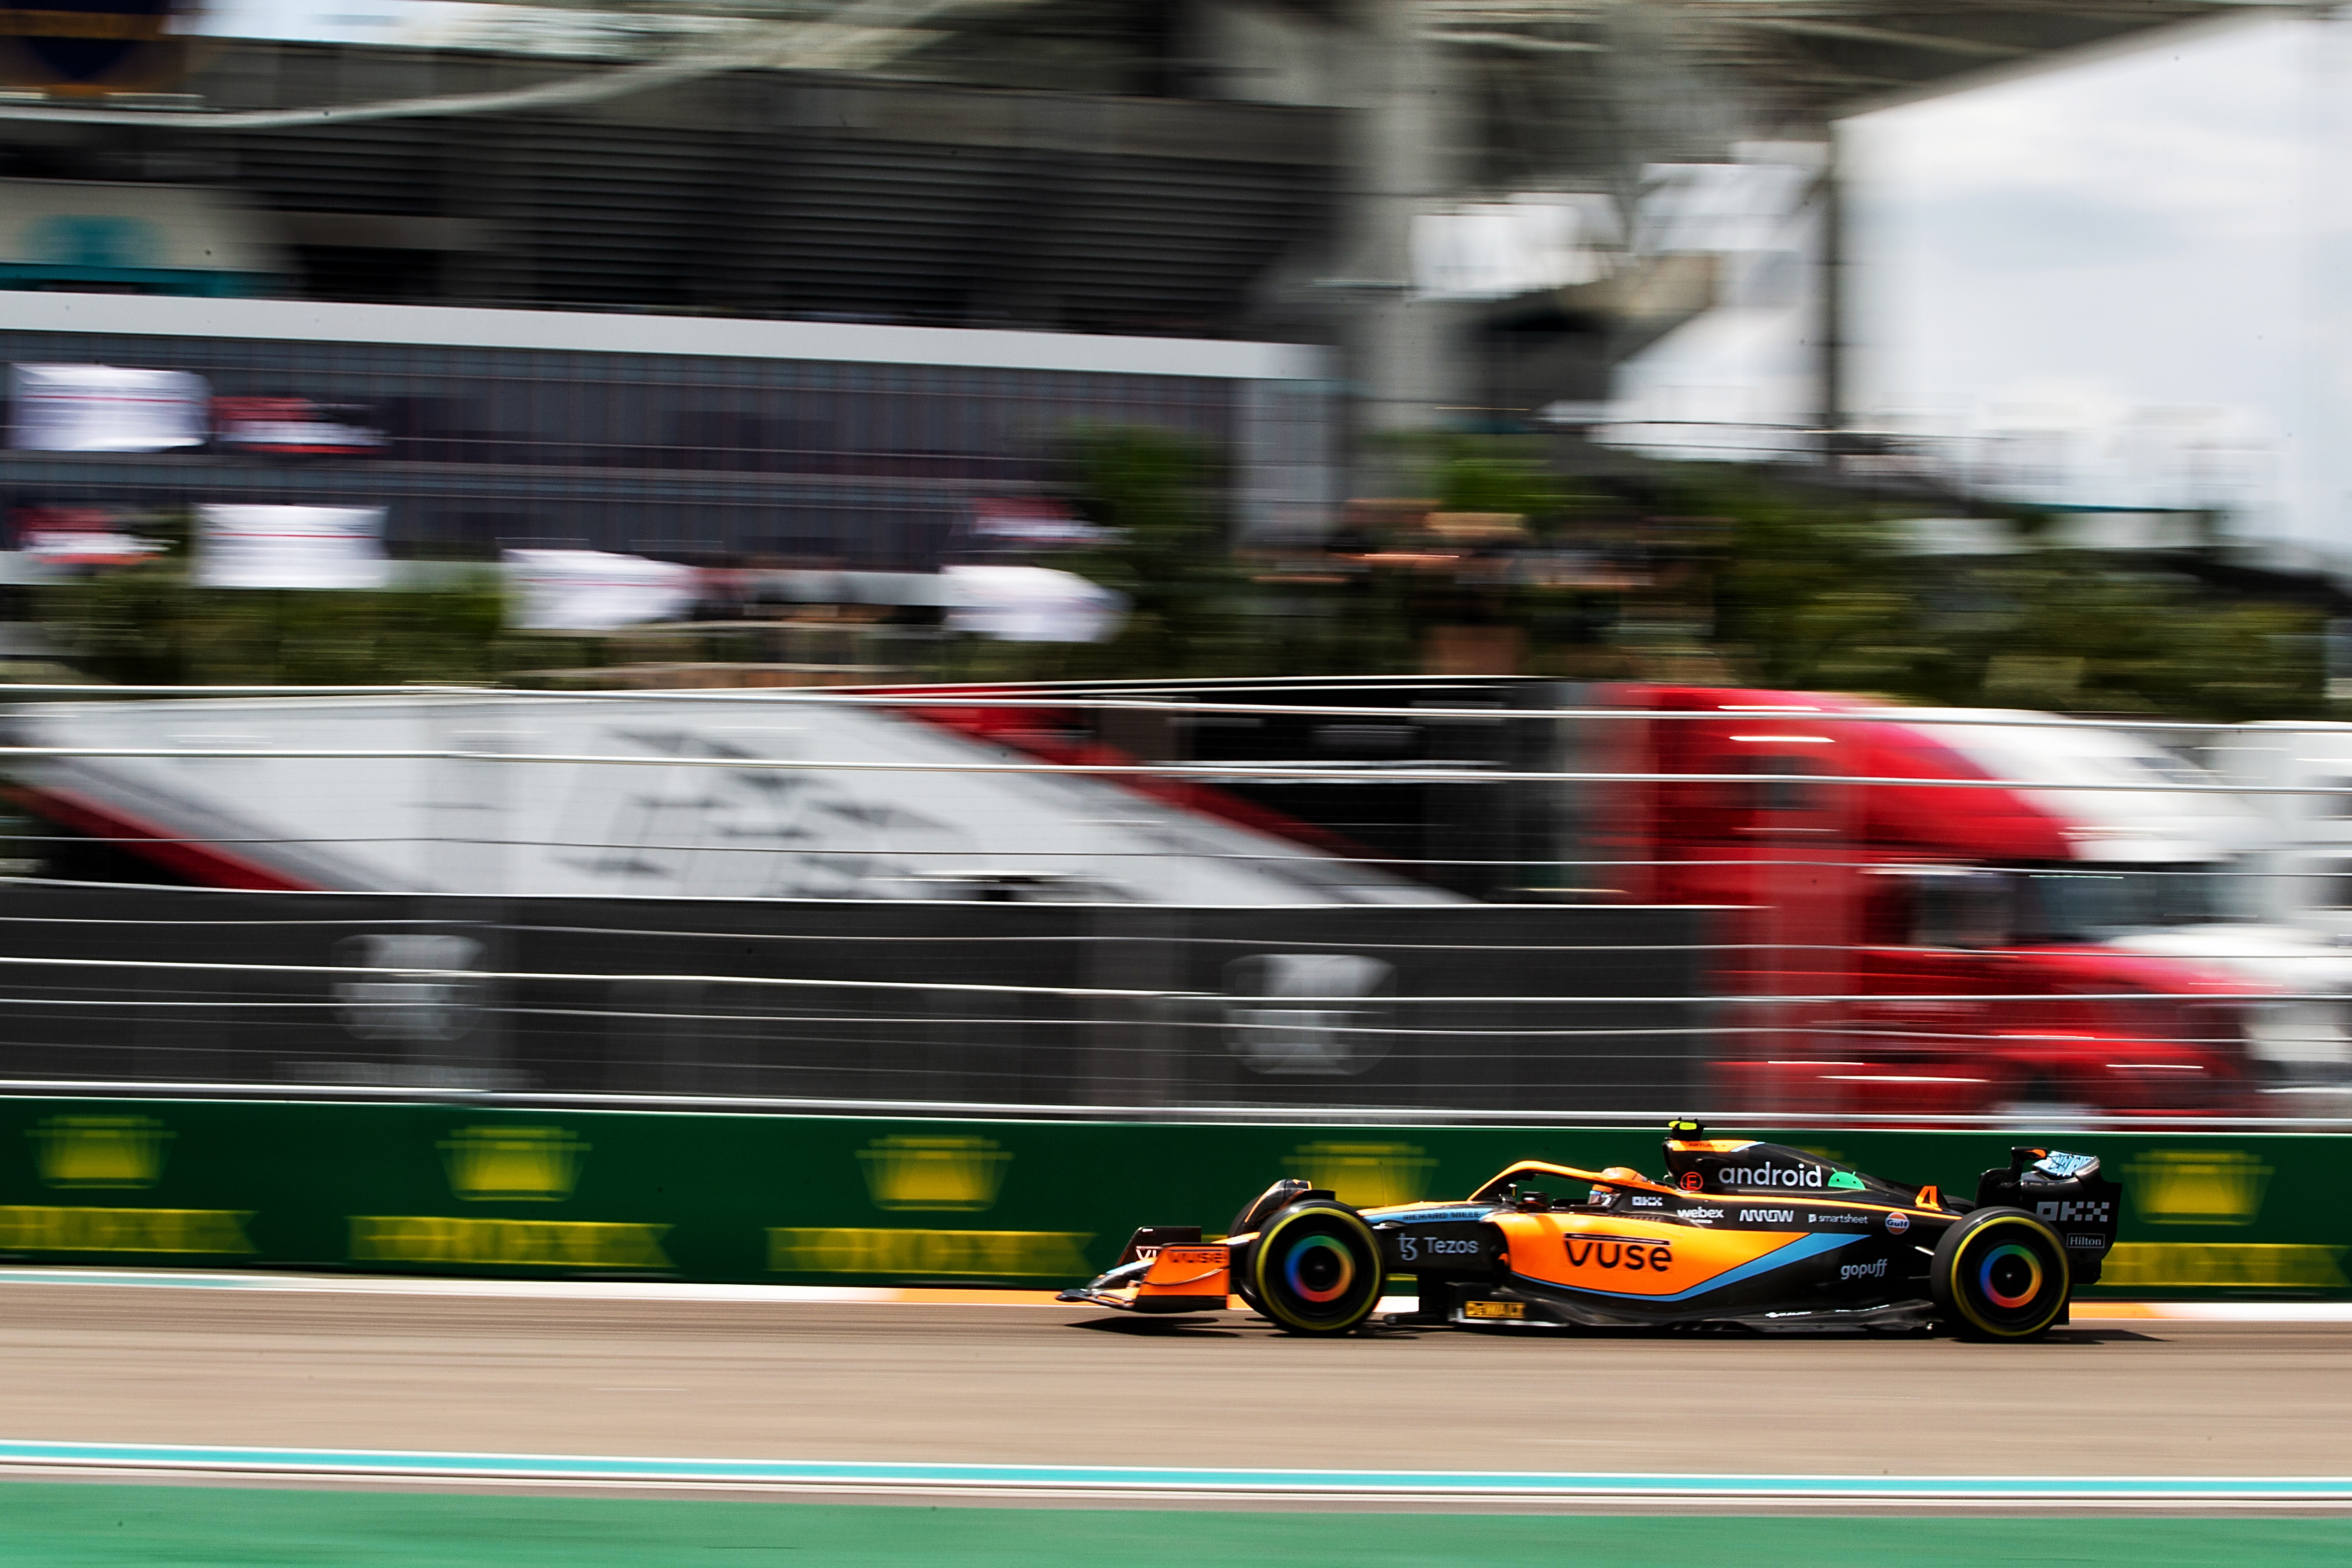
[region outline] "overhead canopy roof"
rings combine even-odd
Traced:
[[[1713,0],[1629,6],[1611,0],[1419,0],[1435,35],[1471,47],[1527,55],[1623,53],[1639,32],[1696,68],[1735,77],[1753,93],[1781,107],[1829,117],[1890,91],[1937,87],[1986,68],[2093,46],[2163,26],[2219,15],[2282,8],[2185,0],[1989,0],[1975,4],[1906,4],[1900,0]]]
[[[198,31],[236,37],[546,55],[588,61],[684,64],[693,75],[724,58],[738,67],[868,73],[977,85],[1150,97],[1265,98],[1264,79],[1279,73],[1268,61],[1230,58],[1234,17],[1247,18],[1246,37],[1320,39],[1326,69],[1344,75],[1353,42],[1439,41],[1481,58],[1483,72],[1601,86],[1603,96],[1677,99],[1694,78],[1780,119],[1826,120],[1887,93],[1931,90],[1984,68],[2083,48],[2173,25],[2227,14],[2292,14],[2297,6],[2194,0],[556,0],[547,4],[484,3],[480,0],[383,0],[362,16],[327,0],[223,0],[194,25]],[[3,118],[33,118],[38,108],[12,108]]]

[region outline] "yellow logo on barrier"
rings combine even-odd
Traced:
[[[1438,1163],[1419,1147],[1404,1143],[1317,1142],[1293,1151],[1290,1162],[1317,1187],[1331,1190],[1344,1202],[1359,1207],[1373,1207],[1413,1202],[1423,1194],[1430,1173]]]
[[[2347,1281],[2341,1265],[2347,1247],[2326,1245],[2213,1243],[2123,1243],[2113,1247],[2105,1257],[2100,1281],[2101,1288],[2157,1289],[2225,1287],[2309,1289],[2347,1288]]]
[[[648,1224],[467,1218],[445,1216],[351,1216],[351,1257],[353,1261],[610,1268],[667,1269],[673,1266],[659,1244],[671,1226]]]
[[[944,1277],[1077,1278],[1093,1272],[1082,1252],[1092,1233],[1059,1233],[912,1229],[782,1227],[768,1229],[769,1270],[776,1272],[884,1275],[919,1279]]]
[[[168,1142],[175,1135],[157,1121],[137,1116],[61,1116],[46,1119],[26,1135],[36,1142],[37,1161],[43,1184],[54,1187],[74,1189],[134,1189],[151,1187],[160,1183]]]
[[[570,1199],[589,1145],[558,1128],[484,1126],[461,1129],[438,1145],[444,1154],[452,1191],[469,1201],[562,1201]]]
[[[2252,1153],[2233,1150],[2195,1151],[2151,1151],[2126,1167],[2126,1189],[2141,1218],[2158,1225],[2244,1225],[2252,1223],[2259,1214],[2273,1169]]]
[[[242,1255],[258,1251],[242,1228],[253,1215],[249,1211],[103,1208],[48,1206],[0,1206],[0,1251]]]
[[[875,1141],[858,1153],[873,1204],[880,1209],[898,1211],[981,1211],[992,1206],[1013,1155],[990,1140],[973,1137],[892,1136]]]

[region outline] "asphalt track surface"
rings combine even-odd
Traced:
[[[11,1282],[0,1288],[0,1438],[70,1442],[1048,1465],[1825,1475],[2352,1477],[2352,1324],[2149,1322],[2085,1324],[2022,1347],[1876,1336],[1580,1336],[1397,1331],[1328,1342],[1284,1337],[1235,1313],[1180,1322],[1127,1318],[1083,1308],[418,1296],[110,1288]]]

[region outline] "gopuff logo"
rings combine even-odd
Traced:
[[[1864,1278],[1883,1279],[1886,1271],[1887,1260],[1882,1258],[1868,1263],[1859,1263],[1842,1265],[1840,1270],[1840,1279],[1848,1280]]]
[[[1724,1168],[1721,1180],[1727,1185],[1744,1186],[1822,1188],[1824,1184],[1823,1172],[1818,1167],[1786,1167],[1766,1165],[1754,1167],[1735,1166]]]
[[[2110,1216],[2111,1204],[2105,1201],[2078,1200],[2074,1201],[2043,1201],[2035,1205],[2038,1216],[2047,1221],[2103,1224],[2107,1223]]]

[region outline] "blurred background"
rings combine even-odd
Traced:
[[[476,0],[79,0],[8,12],[0,143],[0,348],[10,369],[0,471],[0,670],[9,692],[0,1079],[21,1082],[1020,1108],[1976,1119],[2336,1119],[2352,1109],[2352,549],[2347,542],[2345,26],[2326,8],[2052,0],[1899,5],[1889,0],[846,0],[541,6]]]

